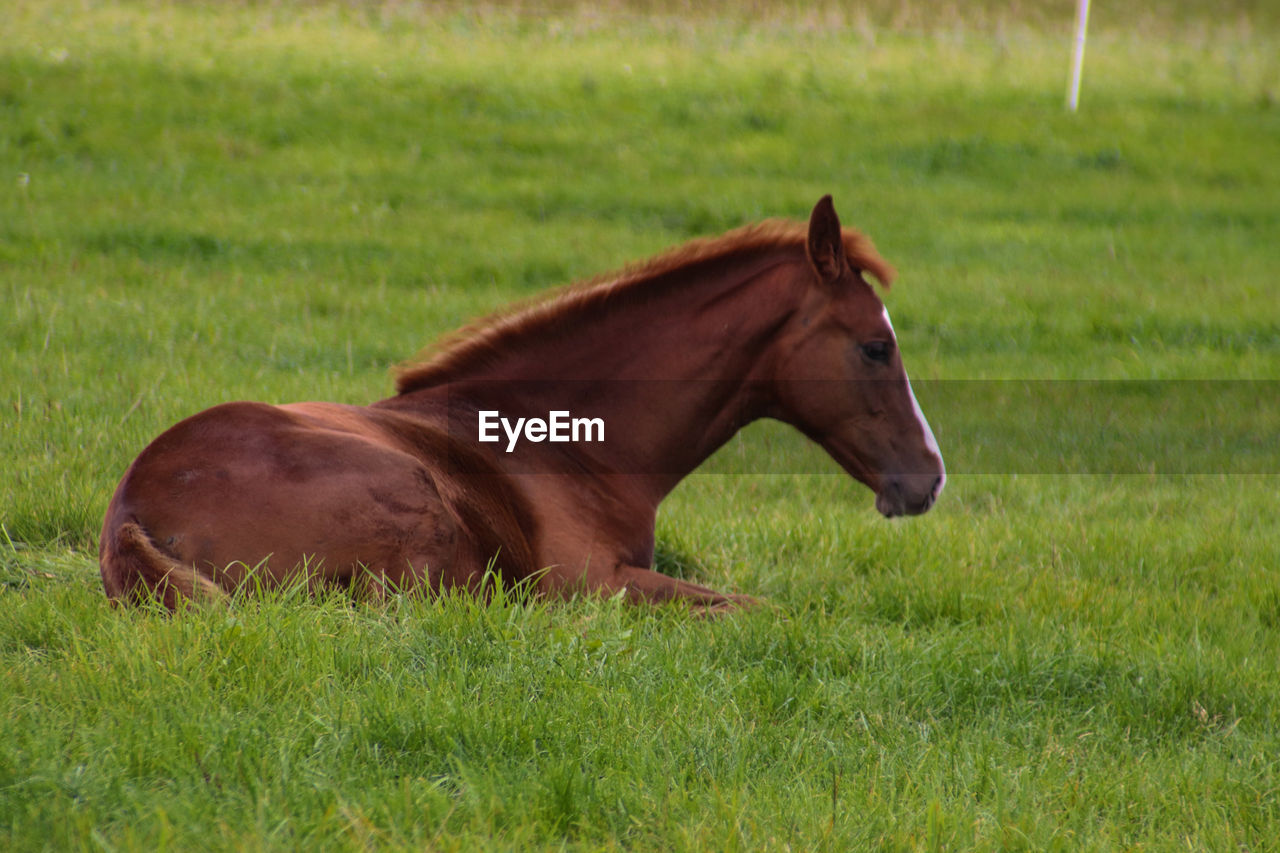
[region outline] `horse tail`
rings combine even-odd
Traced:
[[[101,545],[100,562],[101,575],[106,595],[114,602],[140,602],[149,597],[160,600],[169,611],[177,610],[181,599],[196,601],[226,599],[226,593],[211,579],[200,574],[192,567],[178,562],[160,551],[143,528],[131,520],[120,525],[113,536],[104,533]]]

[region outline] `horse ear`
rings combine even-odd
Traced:
[[[847,266],[844,249],[841,224],[835,210],[831,195],[825,195],[815,206],[811,214],[808,227],[807,248],[809,260],[823,283],[832,283],[841,277]]]

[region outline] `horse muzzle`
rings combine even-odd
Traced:
[[[887,518],[905,515],[917,515],[928,511],[936,501],[945,484],[945,472],[935,475],[931,474],[921,475],[913,474],[886,478],[882,487],[877,494],[875,504],[878,511]]]

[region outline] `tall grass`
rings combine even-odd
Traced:
[[[0,21],[0,551],[0,846],[15,849],[475,849],[1117,849],[1267,849],[1275,845],[1280,648],[1274,382],[1280,378],[1279,244],[1280,62],[1269,7],[1238,6],[1215,22],[1185,3],[1159,25],[1099,17],[1079,116],[1061,110],[1067,53],[1047,3],[958,22],[936,4],[872,4],[859,11],[751,16],[657,4],[551,11],[409,4],[17,3]],[[878,519],[866,491],[762,424],[671,495],[658,522],[660,569],[765,598],[768,606],[716,620],[599,600],[550,605],[497,590],[490,599],[397,600],[380,609],[288,591],[177,614],[109,609],[96,581],[96,531],[111,490],[131,458],[164,426],[227,399],[370,401],[391,392],[388,367],[475,314],[699,236],[770,216],[802,217],[826,191],[903,273],[887,297],[910,373],[955,473],[937,509],[905,524]],[[1056,409],[1034,396],[1051,380]]]

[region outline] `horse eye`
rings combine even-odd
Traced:
[[[862,345],[861,349],[865,357],[869,360],[874,362],[883,364],[889,362],[891,353],[891,346],[888,342],[882,341],[872,341]]]

